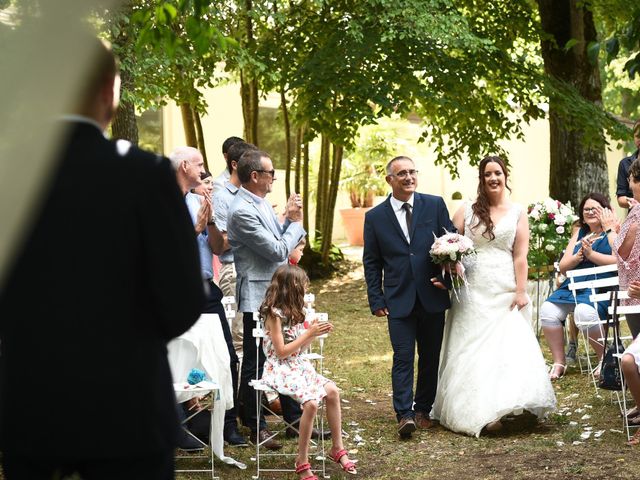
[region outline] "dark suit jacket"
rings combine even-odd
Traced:
[[[35,211],[24,241],[20,246],[0,300],[0,449],[14,454],[77,459],[142,455],[174,448],[178,424],[171,376],[167,359],[166,342],[191,327],[202,310],[204,296],[193,226],[168,160],[132,147],[119,154],[115,143],[107,140],[95,126],[84,122],[70,123],[69,138],[40,207]]]
[[[429,279],[441,274],[441,269],[432,262],[429,252],[435,236],[442,236],[445,229],[451,232],[455,231],[445,204],[441,197],[415,192],[414,199],[410,243],[407,242],[388,198],[382,203],[365,214],[363,261],[368,292],[369,304],[372,312],[382,308],[388,308],[390,317],[401,318],[411,314],[417,296],[427,312],[441,312],[450,307],[449,292],[434,287]]]

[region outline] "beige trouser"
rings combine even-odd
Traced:
[[[219,274],[219,286],[222,291],[224,296],[236,296],[236,272],[234,263],[221,263]],[[231,330],[233,345],[240,361],[242,360],[243,326],[243,317],[242,312],[236,312],[236,316],[231,323]]]

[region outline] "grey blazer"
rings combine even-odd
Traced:
[[[249,193],[245,189],[241,188],[236,195],[228,210],[227,229],[228,240],[232,250],[237,274],[236,287],[236,298],[239,312],[254,312],[258,311],[273,274],[278,267],[286,262],[290,253],[306,233],[299,222],[293,222],[286,221],[283,227],[279,225],[273,212],[273,222],[268,222]]]

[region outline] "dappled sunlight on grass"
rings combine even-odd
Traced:
[[[398,441],[391,396],[391,377],[392,353],[386,320],[372,316],[366,300],[366,288],[360,263],[353,262],[342,269],[342,273],[333,279],[313,281],[310,290],[316,294],[316,310],[327,313],[336,330],[325,341],[324,373],[340,387],[342,400],[343,430],[349,435],[343,441],[351,456],[358,460],[358,478],[370,480],[474,479],[597,480],[604,478],[634,478],[640,469],[638,451],[625,446],[618,409],[606,391],[596,395],[586,376],[580,374],[578,368],[569,368],[565,377],[553,385],[558,401],[558,411],[541,424],[531,418],[517,417],[506,422],[505,432],[473,438],[453,433],[439,426],[428,430],[416,432],[410,441]],[[216,472],[225,480],[250,479],[255,472],[255,463],[250,459],[254,449],[227,449],[226,452],[249,466],[245,472],[216,462]],[[329,463],[327,470],[332,479],[343,480],[350,477]],[[291,473],[260,476],[267,480],[292,480],[298,478]],[[288,452],[296,450],[295,440],[284,440]],[[269,465],[291,467],[279,457]],[[196,476],[177,476],[179,480],[201,478]],[[549,351],[543,344],[543,352],[549,362]],[[312,459],[315,468],[319,463]]]
[[[364,357],[358,357],[347,360],[344,363],[344,365],[355,365],[365,363],[371,363],[386,362],[391,364],[393,354],[394,353],[390,352],[384,355],[371,355]]]

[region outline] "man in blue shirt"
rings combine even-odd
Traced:
[[[633,126],[634,138],[634,142],[637,150],[631,155],[622,159],[619,164],[617,179],[617,188],[616,193],[618,204],[621,208],[629,208],[633,206],[633,195],[630,189],[629,182],[629,167],[638,157],[640,146],[640,119],[635,121]]]
[[[213,186],[213,192],[214,194],[225,187],[225,184],[229,181],[231,174],[231,169],[226,168],[214,179]],[[241,138],[236,136],[231,136],[224,141],[222,145],[222,153],[228,167],[228,161],[227,159],[230,148],[237,143],[245,141]]]
[[[206,294],[206,302],[202,313],[214,313],[218,314],[229,352],[232,381],[234,392],[234,406],[226,411],[225,417],[224,438],[227,443],[234,446],[246,446],[248,442],[239,434],[237,426],[237,407],[238,369],[239,361],[233,346],[230,330],[221,300],[223,295],[221,289],[213,282],[213,255],[222,253],[225,241],[223,236],[216,226],[213,217],[213,210],[211,199],[189,192],[201,183],[200,176],[205,172],[203,158],[197,149],[190,147],[177,147],[169,157],[176,171],[177,182],[183,194],[196,231],[201,263],[201,273],[209,288]]]
[[[219,257],[221,264],[219,275],[219,286],[225,296],[236,296],[236,275],[233,254],[227,240],[227,220],[229,207],[233,201],[241,185],[237,172],[237,163],[244,152],[251,149],[258,149],[254,145],[243,142],[238,142],[230,147],[225,157],[230,177],[222,189],[215,191],[213,195],[213,202],[216,226],[221,231],[224,238],[224,251]],[[242,359],[243,324],[241,312],[238,312],[232,322],[231,330],[234,347],[239,358]]]

